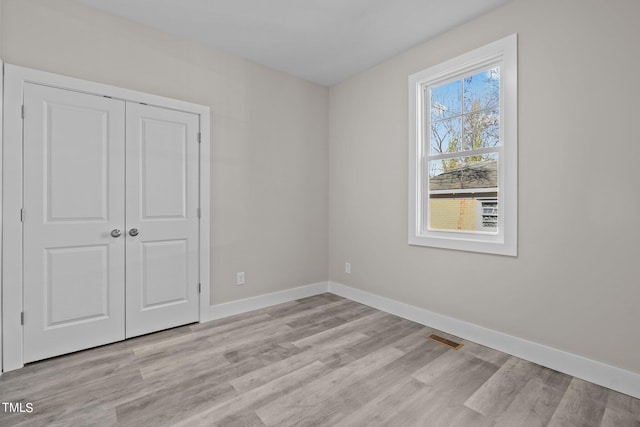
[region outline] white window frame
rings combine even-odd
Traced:
[[[517,256],[517,60],[517,34],[513,34],[464,54],[409,76],[409,244],[414,245],[513,256]],[[428,92],[423,89],[429,86],[437,86],[497,65],[500,65],[500,147],[497,151],[499,156],[498,171],[498,232],[471,232],[432,230],[424,226],[428,223],[425,200],[427,194],[428,176],[426,162],[429,146],[424,140],[429,133],[424,131],[430,127],[430,116],[426,111]],[[461,151],[460,156],[467,155]]]

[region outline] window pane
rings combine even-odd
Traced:
[[[488,154],[429,161],[429,168],[428,221],[428,229],[435,230],[470,232],[497,232],[498,216],[497,198],[498,190],[497,174],[498,168],[498,154],[493,152]]]
[[[432,122],[431,127],[431,136],[430,140],[431,148],[431,155],[446,153],[461,151],[462,131],[462,118],[460,117],[450,119]]]
[[[498,185],[497,179],[498,161],[498,153],[488,153],[480,155],[464,157],[456,157],[447,159],[435,160],[429,161],[429,191],[435,191],[448,190],[460,192],[460,190],[486,188],[496,188]]]
[[[500,103],[500,69],[497,67],[492,69],[486,70],[465,78],[464,81],[464,112],[467,113],[491,108],[498,107]]]
[[[477,149],[495,147],[500,145],[500,116],[498,108],[497,109],[484,110],[476,113],[468,114],[464,116],[463,150],[473,150]]]
[[[437,87],[431,88],[431,120],[434,121],[447,118],[452,116],[461,114],[462,90],[462,80],[458,80],[453,82],[443,85]]]

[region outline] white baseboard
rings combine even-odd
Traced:
[[[328,281],[308,285],[253,297],[210,306],[206,312],[202,313],[200,322],[205,322],[247,312],[315,295],[328,292]]]
[[[640,399],[640,374],[609,365],[580,356],[496,331],[417,307],[334,282],[329,282],[328,287],[329,292],[404,318],[497,350],[608,388]]]

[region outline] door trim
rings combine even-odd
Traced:
[[[13,370],[23,367],[23,329],[20,319],[23,308],[22,247],[22,226],[20,211],[23,205],[23,162],[22,155],[23,125],[22,121],[23,87],[26,82],[95,95],[103,96],[197,114],[199,118],[201,138],[199,146],[199,204],[200,210],[199,247],[199,281],[201,288],[199,307],[199,321],[203,322],[210,305],[210,217],[210,193],[211,189],[210,170],[211,160],[210,137],[210,107],[117,87],[8,64],[4,64],[3,134],[2,147],[2,201],[2,243],[0,251],[2,255],[2,319],[1,323],[2,337],[2,372]],[[24,315],[28,322],[28,312]]]

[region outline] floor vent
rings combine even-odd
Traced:
[[[433,340],[445,346],[453,349],[456,350],[460,349],[463,345],[463,344],[452,341],[440,336],[434,334],[430,334],[428,337]]]

